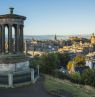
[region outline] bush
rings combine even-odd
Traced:
[[[84,71],[81,76],[82,83],[85,84],[95,86],[95,70],[89,69],[88,69]]]
[[[55,77],[62,79],[70,79],[70,76],[67,74],[65,74],[59,71],[55,71],[53,75]]]
[[[76,83],[80,83],[81,81],[81,76],[79,72],[74,72],[76,73],[71,74],[71,81]]]
[[[53,74],[55,69],[59,68],[58,67],[58,64],[59,62],[57,54],[53,53],[49,53],[49,54],[41,56],[40,61],[41,72],[44,73],[49,74]]]

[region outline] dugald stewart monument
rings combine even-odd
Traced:
[[[29,59],[30,61],[29,57],[27,57],[24,53],[24,40],[23,36],[24,38],[23,32],[24,24],[24,20],[26,20],[26,17],[24,16],[18,15],[13,13],[14,9],[14,8],[11,7],[10,9],[10,13],[9,14],[1,15],[0,16],[0,86],[3,87],[14,87],[15,85],[22,84],[29,82],[34,82],[37,75],[36,76],[35,78],[35,74],[38,74],[34,72],[36,71],[32,68],[30,70],[29,64],[30,66]],[[8,33],[6,37],[5,33],[5,29],[6,31],[5,27],[6,28],[8,29]],[[14,27],[14,38],[13,35],[13,30],[12,30]],[[7,42],[6,40],[7,37]]]

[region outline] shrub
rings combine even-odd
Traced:
[[[55,71],[53,76],[61,79],[69,79],[70,78],[69,75],[63,73],[59,71]]]
[[[76,73],[71,74],[71,81],[75,82],[76,83],[80,83],[81,81],[81,76],[79,72],[74,72]]]
[[[90,85],[95,86],[95,70],[91,69],[88,69],[84,71],[81,76],[82,83]]]

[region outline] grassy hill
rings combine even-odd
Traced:
[[[72,82],[65,80],[63,80],[56,78],[46,75],[45,78],[45,83],[44,81],[45,88],[46,88],[48,92],[52,92],[53,91],[58,92],[58,90],[62,90],[61,91],[63,90],[63,94],[62,92],[63,96],[61,97],[66,97],[65,94],[65,92],[68,93],[72,94],[73,97],[95,97],[95,88],[85,85],[85,86],[72,83]]]

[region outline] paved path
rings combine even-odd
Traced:
[[[0,97],[54,97],[50,95],[46,92],[45,91],[42,84],[42,80],[40,78],[34,85],[20,88],[16,88],[10,89],[12,88],[8,89],[0,89]]]

